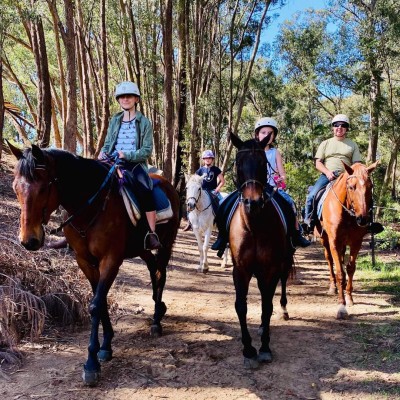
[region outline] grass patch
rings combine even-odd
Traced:
[[[391,373],[398,371],[398,367],[400,360],[400,319],[397,318],[389,322],[359,323],[356,328],[352,333],[353,340],[358,343],[362,349],[362,353],[356,362],[359,365],[370,368],[372,367],[378,370]]]
[[[362,256],[357,261],[357,269],[359,272],[356,278],[363,282],[368,289],[374,292],[388,294],[392,296],[390,302],[395,305],[400,305],[400,267],[398,261],[384,261],[377,258],[376,260],[375,267],[373,267],[370,256]]]

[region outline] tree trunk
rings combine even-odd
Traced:
[[[37,70],[37,139],[39,147],[48,147],[50,143],[51,117],[51,93],[50,78],[48,66],[48,62],[45,39],[43,27],[40,17],[37,17],[30,23],[32,47],[35,59]]]
[[[64,0],[66,27],[59,26],[61,35],[64,43],[66,55],[67,99],[67,105],[63,141],[63,148],[73,153],[76,152],[77,117],[77,88],[76,55],[75,37],[74,14],[74,0]]]
[[[1,54],[0,52],[0,161],[2,157],[3,145],[3,136],[4,120],[5,112],[4,103],[3,82],[3,66]],[[1,37],[0,35],[0,46],[1,44]]]
[[[174,102],[171,88],[173,87],[173,57],[172,34],[172,20],[173,16],[172,9],[172,0],[164,0],[165,10],[165,18],[162,24],[163,38],[164,73],[164,103],[165,125],[165,134],[164,141],[165,155],[163,167],[164,175],[169,181],[172,181],[172,147],[174,136]]]
[[[101,126],[96,150],[95,155],[97,157],[104,143],[107,132],[110,116],[110,111],[108,97],[109,86],[108,77],[107,44],[106,19],[106,0],[102,0],[101,3],[101,50],[102,70],[103,74],[102,79],[102,101],[101,122]]]
[[[178,116],[177,123],[175,140],[176,146],[176,155],[175,170],[173,180],[174,187],[177,188],[180,180],[183,175],[182,173],[183,165],[182,159],[183,155],[181,143],[184,138],[184,129],[186,122],[187,96],[187,58],[186,35],[187,33],[186,28],[187,22],[186,18],[188,10],[187,6],[188,2],[185,0],[179,0],[178,9],[178,29],[179,51],[178,81],[177,98],[177,111]]]

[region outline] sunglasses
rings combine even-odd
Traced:
[[[348,124],[344,123],[335,123],[334,122],[333,127],[337,128],[341,127],[344,128],[348,128]]]

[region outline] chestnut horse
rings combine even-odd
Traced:
[[[112,357],[111,341],[114,335],[107,307],[107,294],[117,275],[124,258],[140,256],[146,263],[150,274],[155,307],[151,329],[151,334],[157,336],[162,334],[161,320],[166,312],[166,307],[162,299],[166,278],[166,268],[169,261],[179,225],[179,196],[170,183],[160,176],[156,176],[162,189],[169,199],[173,210],[173,216],[167,223],[157,225],[157,232],[163,247],[155,255],[150,251],[144,250],[143,238],[147,227],[140,225],[134,227],[130,221],[122,199],[118,192],[118,186],[113,174],[109,172],[109,166],[96,160],[82,158],[65,151],[52,149],[43,151],[35,145],[22,151],[9,144],[11,151],[19,161],[16,166],[13,187],[21,208],[20,230],[19,237],[22,245],[29,250],[38,250],[44,243],[45,232],[43,226],[48,223],[51,213],[61,204],[71,217],[64,224],[64,233],[69,244],[75,252],[77,263],[89,281],[94,294],[89,307],[91,318],[91,330],[87,361],[84,366],[83,379],[86,384],[94,385],[98,382],[100,374],[100,361],[109,361]],[[103,342],[100,347],[98,335],[100,321],[103,327]]]
[[[233,277],[236,294],[235,307],[241,327],[244,362],[245,368],[256,368],[260,362],[272,362],[272,354],[269,346],[270,338],[269,326],[273,308],[273,298],[279,279],[282,284],[281,306],[285,307],[287,303],[286,296],[286,282],[293,265],[293,251],[287,239],[285,229],[278,212],[273,204],[273,199],[266,194],[265,189],[267,178],[267,162],[264,149],[269,138],[257,143],[254,139],[244,142],[231,132],[231,141],[238,150],[236,157],[237,179],[237,185],[239,196],[239,204],[232,217],[229,235],[229,240],[233,264]],[[247,298],[250,280],[255,275],[261,295],[261,307],[262,311],[260,328],[261,338],[261,345],[258,355],[256,350],[252,345],[252,340],[248,330],[246,318],[247,314]]]
[[[330,277],[330,285],[329,294],[335,294],[338,289],[339,308],[337,314],[338,319],[347,318],[346,304],[353,305],[353,278],[356,268],[356,259],[362,244],[363,237],[366,235],[368,226],[371,221],[372,209],[372,191],[373,185],[369,176],[376,167],[378,161],[368,167],[360,163],[349,166],[345,165],[345,172],[340,175],[329,190],[323,203],[321,219],[316,225],[316,229],[321,238],[321,242],[324,247],[325,257],[329,265]],[[346,285],[346,273],[344,269],[346,246],[350,248],[350,256],[346,266],[348,280]],[[334,265],[336,270],[336,277],[334,270]]]

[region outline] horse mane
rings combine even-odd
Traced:
[[[108,169],[104,164],[97,161],[98,160],[84,158],[64,150],[56,149],[42,149],[44,160],[44,164],[34,156],[31,148],[26,148],[16,167],[16,172],[30,182],[40,179],[35,169],[42,165],[44,168],[55,168],[55,174],[57,178],[61,178],[65,181],[73,181],[77,182],[83,174],[91,179],[86,179],[85,185],[90,185],[94,180],[99,185],[99,180],[104,179]],[[54,167],[52,165],[52,159],[54,162]]]

